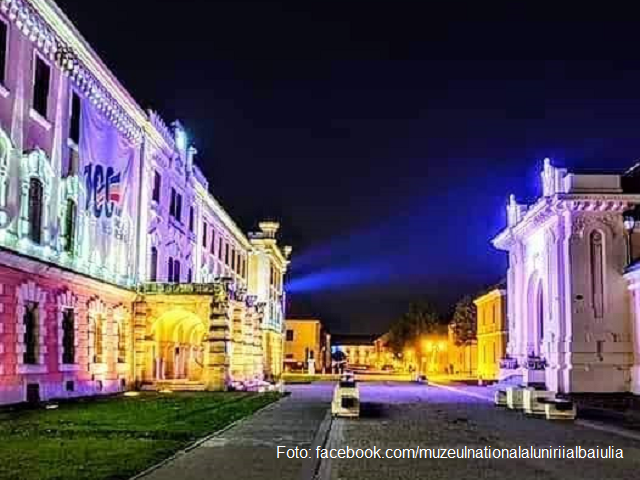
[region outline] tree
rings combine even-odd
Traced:
[[[437,328],[439,324],[438,316],[435,311],[429,303],[425,301],[410,303],[408,310],[402,317],[392,324],[389,333],[389,345],[395,353],[401,353],[408,346],[416,347],[420,337],[426,334],[433,333]]]
[[[455,344],[459,346],[469,344],[472,340],[476,339],[477,323],[477,315],[476,308],[470,296],[465,296],[456,303],[455,309],[452,321]]]

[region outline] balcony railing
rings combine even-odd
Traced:
[[[501,369],[508,369],[513,370],[518,368],[518,363],[517,359],[508,357],[504,357],[506,358],[501,359],[499,363]]]
[[[151,282],[140,285],[138,291],[142,294],[165,294],[188,295],[196,295],[200,294],[209,295],[213,295],[216,287],[216,283],[164,283]]]
[[[547,363],[545,359],[538,356],[528,356],[526,364],[526,368],[529,370],[545,370]]]

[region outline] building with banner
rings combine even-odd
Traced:
[[[291,250],[277,246],[277,222],[262,222],[258,235],[246,236],[210,193],[208,182],[194,161],[196,152],[179,122],[167,127],[157,113],[141,109],[52,0],[0,0],[0,277],[0,403],[107,393],[140,386],[152,388],[168,383],[177,388],[224,389],[233,382],[251,383],[265,378],[277,378],[281,371],[284,298],[283,279]]]

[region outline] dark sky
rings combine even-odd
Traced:
[[[97,2],[58,0],[59,4],[142,106],[157,109],[167,121],[180,117],[199,151],[199,164],[210,179],[214,194],[246,231],[255,228],[257,220],[269,215],[282,221],[283,239],[295,247],[288,288],[296,311],[319,315],[335,333],[382,333],[412,298],[431,296],[443,310],[460,296],[501,280],[506,269],[505,254],[493,250],[487,242],[504,225],[504,206],[509,192],[530,200],[538,189],[538,170],[545,155],[561,166],[623,170],[640,157],[640,51],[638,43],[639,22],[615,21],[598,11],[597,21],[578,18],[578,12],[556,12],[554,21],[546,12],[516,8],[488,11],[485,3],[475,12],[457,2],[451,12],[423,7],[437,2],[294,1],[284,2],[117,0]]]

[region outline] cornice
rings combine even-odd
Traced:
[[[196,193],[202,200],[204,204],[208,206],[219,220],[241,244],[246,249],[250,250],[252,246],[248,239],[218,201],[213,196],[209,191],[204,189],[199,183],[196,183]]]
[[[508,250],[514,240],[523,236],[533,229],[538,227],[551,217],[567,212],[576,213],[580,212],[589,213],[621,213],[633,206],[640,203],[640,195],[634,194],[609,194],[603,193],[593,194],[559,193],[546,197],[540,197],[528,210],[520,221],[515,225],[506,228],[493,238],[492,243],[498,249]]]
[[[164,143],[171,147],[172,143],[167,141],[165,132],[138,104],[109,69],[58,6],[51,0],[0,0],[0,9],[43,54],[53,60],[76,86],[81,93],[87,98],[121,131],[131,140],[137,143],[141,140],[143,133],[157,144]]]

